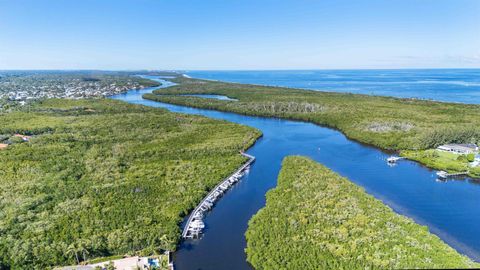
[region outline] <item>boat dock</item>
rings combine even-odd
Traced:
[[[464,176],[468,175],[469,172],[450,173],[449,173],[445,171],[439,171],[438,173],[437,171],[437,176],[441,179],[445,179],[449,177],[462,176]]]
[[[202,233],[205,226],[203,222],[203,218],[207,212],[212,209],[216,201],[242,177],[249,168],[251,164],[255,161],[255,157],[247,154],[243,152],[240,153],[249,159],[249,160],[238,169],[231,175],[225,179],[211,190],[197,206],[192,212],[189,217],[187,221],[183,230],[182,236],[184,239],[189,238],[198,238]]]
[[[166,254],[168,258],[168,269],[171,270],[175,270],[175,269],[172,256],[172,252],[168,251],[167,250]]]
[[[398,160],[405,159],[404,157],[392,156],[388,158],[387,159],[387,163],[392,164],[396,163]]]

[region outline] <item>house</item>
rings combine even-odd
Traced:
[[[0,143],[0,150],[6,149],[9,145],[8,144]]]
[[[478,152],[479,148],[476,144],[445,144],[447,145],[442,145],[438,147],[437,146],[437,150],[455,153],[458,154],[469,154]]]

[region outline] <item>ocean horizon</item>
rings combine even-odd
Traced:
[[[480,69],[359,69],[355,70],[351,69],[337,70],[250,70],[186,71],[185,74],[193,78],[197,78],[230,82],[274,86],[305,89],[320,91],[348,93],[421,99],[472,104],[480,104]]]

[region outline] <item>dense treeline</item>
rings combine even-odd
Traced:
[[[429,101],[339,93],[322,92],[284,88],[210,81],[178,77],[172,81],[176,81],[179,85],[155,91],[155,95],[151,94],[145,95],[146,98],[175,104],[235,112],[243,114],[294,119],[308,121],[338,129],[345,133],[348,137],[386,149],[397,150],[410,149],[410,150],[431,148],[447,142],[464,143],[477,143],[480,139],[480,106]],[[177,96],[180,94],[212,94],[223,95],[239,100],[238,102],[216,100],[195,97]]]
[[[248,147],[259,137],[259,132],[251,128],[231,123],[194,116],[171,113],[165,110],[133,105],[111,100],[47,100],[31,107],[29,111],[23,111],[0,114],[0,134],[10,135],[18,133],[34,136],[27,142],[16,142],[0,153],[0,269],[44,269],[54,265],[72,264],[97,257],[119,254],[149,254],[160,249],[174,250],[179,237],[179,222],[200,200],[206,192],[246,160],[237,152]]]
[[[257,269],[384,269],[388,268],[399,269],[424,268],[470,268],[479,266],[457,252],[428,231],[426,227],[418,225],[411,220],[395,213],[380,201],[369,195],[361,188],[323,166],[307,158],[301,157],[287,157],[283,163],[276,188],[268,192],[266,206],[257,213],[250,221],[246,235],[247,241],[247,259]]]

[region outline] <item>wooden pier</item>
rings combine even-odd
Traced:
[[[468,170],[467,172],[451,173],[450,173],[443,171],[439,171],[438,173],[437,171],[437,176],[442,179],[445,179],[449,177],[461,176],[465,176],[469,174]]]
[[[168,269],[171,270],[175,270],[175,269],[172,256],[172,252],[168,251],[167,250],[168,265]]]
[[[238,169],[232,174],[221,182],[210,191],[197,206],[191,213],[183,229],[182,236],[184,239],[189,238],[196,238],[200,236],[202,232],[204,227],[203,218],[206,213],[211,210],[217,200],[242,177],[248,169],[251,164],[255,161],[255,157],[247,154],[243,152],[240,154],[250,159],[245,163]]]

